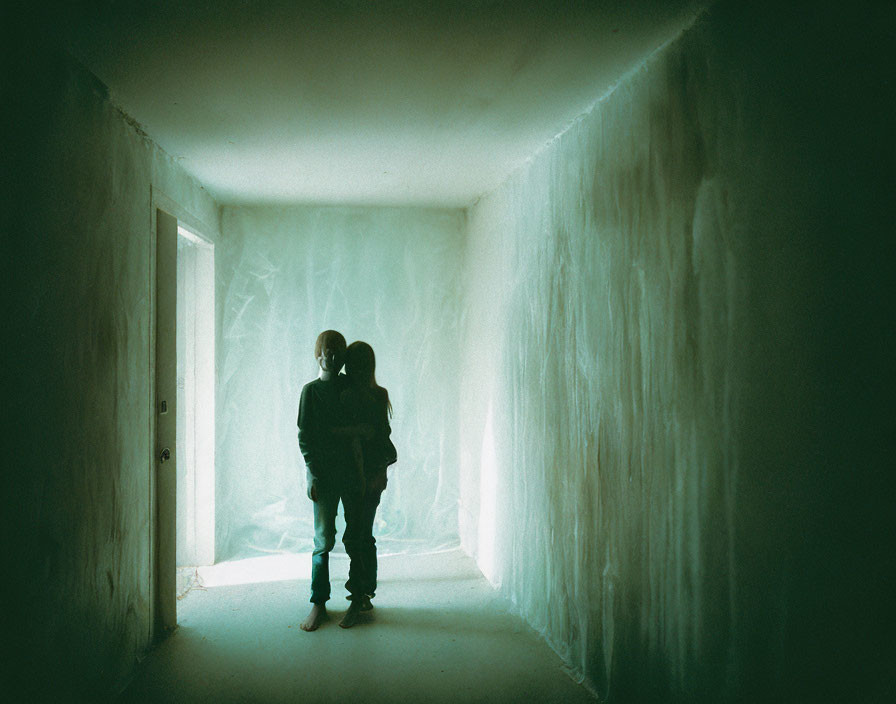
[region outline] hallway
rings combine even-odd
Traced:
[[[593,693],[606,704],[895,702],[893,496],[896,311],[893,282],[896,169],[896,4],[891,1],[584,0],[565,4],[508,0],[164,0],[30,4],[24,17],[6,22],[4,227],[4,408],[9,431],[0,550],[10,566],[4,702],[173,701],[587,701]],[[389,391],[391,440],[399,454],[375,515],[374,532],[383,555],[460,547],[462,552],[385,558],[372,622],[341,630],[342,583],[334,573],[334,619],[316,634],[299,631],[309,605],[305,568],[315,533],[309,462],[296,438],[301,391],[322,372],[315,340],[327,329],[376,350],[375,383]],[[204,586],[177,602],[177,567],[206,569]],[[254,569],[256,559],[289,571],[266,583],[227,571]]]
[[[348,631],[336,625],[347,603],[341,600],[348,561],[343,554],[331,558],[332,617],[316,633],[304,633],[298,628],[307,608],[308,580],[295,580],[195,589],[179,602],[179,631],[150,654],[120,701],[125,702],[372,702],[547,702],[593,702],[587,691],[566,674],[557,655],[511,610],[511,605],[489,586],[469,557],[459,550],[425,555],[392,555],[380,560],[381,581],[373,615]]]

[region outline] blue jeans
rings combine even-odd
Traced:
[[[342,501],[346,527],[343,537],[343,543],[350,560],[349,578],[345,585],[352,601],[366,595],[371,597],[375,594],[377,569],[375,540],[372,533],[375,514],[380,498],[380,491],[361,497],[352,492],[340,492],[337,487],[318,487],[317,489],[317,500],[313,504],[315,534],[311,576],[311,603],[323,604],[330,599],[329,554],[335,544],[335,521],[340,500]]]

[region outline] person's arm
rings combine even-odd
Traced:
[[[397,452],[394,445],[391,441],[391,427],[389,421],[389,413],[384,401],[382,405],[378,431],[379,443],[383,453],[383,461],[386,466],[393,464],[397,461]]]
[[[374,428],[370,424],[361,424],[335,427],[330,430],[331,434],[338,437],[361,437],[368,438],[372,437],[374,433]]]
[[[375,453],[377,457],[376,465],[372,470],[368,478],[368,490],[374,492],[382,492],[387,486],[387,467],[396,461],[394,444],[390,441],[391,430],[385,398],[377,411],[374,444],[376,448]]]
[[[382,420],[380,432],[384,442],[389,441],[391,434],[391,427],[388,418],[385,412]]]
[[[313,410],[313,393],[307,384],[302,390],[299,406],[297,422],[299,447],[305,461],[309,483],[308,492],[312,500],[316,500],[316,488],[319,477],[315,466],[317,441],[315,430],[315,420]]]
[[[362,422],[363,419],[359,418],[357,406],[358,400],[349,388],[340,394],[341,416],[344,422],[342,425],[333,427],[328,430],[329,434],[334,437],[344,438],[350,441],[356,438],[368,438],[373,435],[374,429],[370,424]]]

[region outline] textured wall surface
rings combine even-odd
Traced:
[[[316,332],[331,325],[371,342],[379,354],[382,382],[394,392],[400,461],[386,496],[400,528],[451,527],[458,488],[449,468],[460,460],[461,536],[486,571],[589,684],[613,700],[863,701],[881,699],[880,672],[892,662],[892,471],[893,247],[892,8],[858,2],[837,13],[813,3],[794,9],[738,11],[724,2],[471,211],[463,275],[457,243],[462,227],[458,213],[341,210],[227,211],[227,242],[219,244],[219,449],[240,494],[238,471],[271,479],[275,503],[303,497],[293,424],[298,390],[315,372],[310,351]],[[2,552],[7,570],[3,632],[17,653],[3,661],[5,694],[24,685],[39,699],[89,698],[122,682],[149,637],[151,183],[206,223],[216,220],[215,203],[113,107],[96,81],[29,37],[4,58],[2,132],[7,142],[3,209],[4,428],[15,436],[4,447]],[[229,527],[222,538],[235,551],[275,534],[262,505],[262,520]],[[339,255],[322,260],[321,243]]]
[[[316,336],[325,329],[339,329],[350,342],[361,339],[371,344],[377,356],[377,381],[389,390],[394,409],[393,438],[399,453],[378,513],[377,537],[383,549],[404,549],[414,544],[436,545],[457,542],[457,400],[460,266],[464,220],[463,211],[414,209],[301,207],[285,208],[223,208],[221,245],[217,248],[218,358],[216,493],[216,544],[218,560],[283,551],[311,551],[313,534],[311,503],[306,496],[304,462],[298,449],[296,421],[300,390],[319,370],[313,354]]]
[[[12,79],[8,105],[17,122],[9,132],[12,182],[4,208],[4,252],[8,252],[10,276],[4,278],[6,344],[6,428],[17,428],[13,459],[7,460],[3,542],[13,626],[4,627],[5,639],[20,655],[10,662],[19,686],[31,689],[36,701],[52,691],[52,698],[88,698],[119,686],[150,643],[150,466],[151,187],[161,190],[199,218],[217,225],[217,205],[110,103],[101,84],[67,58],[36,45],[6,75]]]
[[[893,562],[884,536],[893,532],[879,491],[893,484],[881,438],[894,436],[877,379],[892,379],[892,300],[885,295],[885,262],[892,262],[893,133],[884,97],[893,98],[892,71],[883,59],[893,13],[880,5],[855,11],[734,9],[724,2],[653,58],[503,185],[471,208],[465,268],[466,319],[461,410],[461,536],[486,573],[599,695],[612,701],[859,700],[880,695],[880,673],[893,651],[874,613],[889,610],[881,569]]]

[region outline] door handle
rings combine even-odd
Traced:
[[[170,449],[166,447],[161,452],[160,459],[160,463],[164,463],[169,460],[171,456]]]

